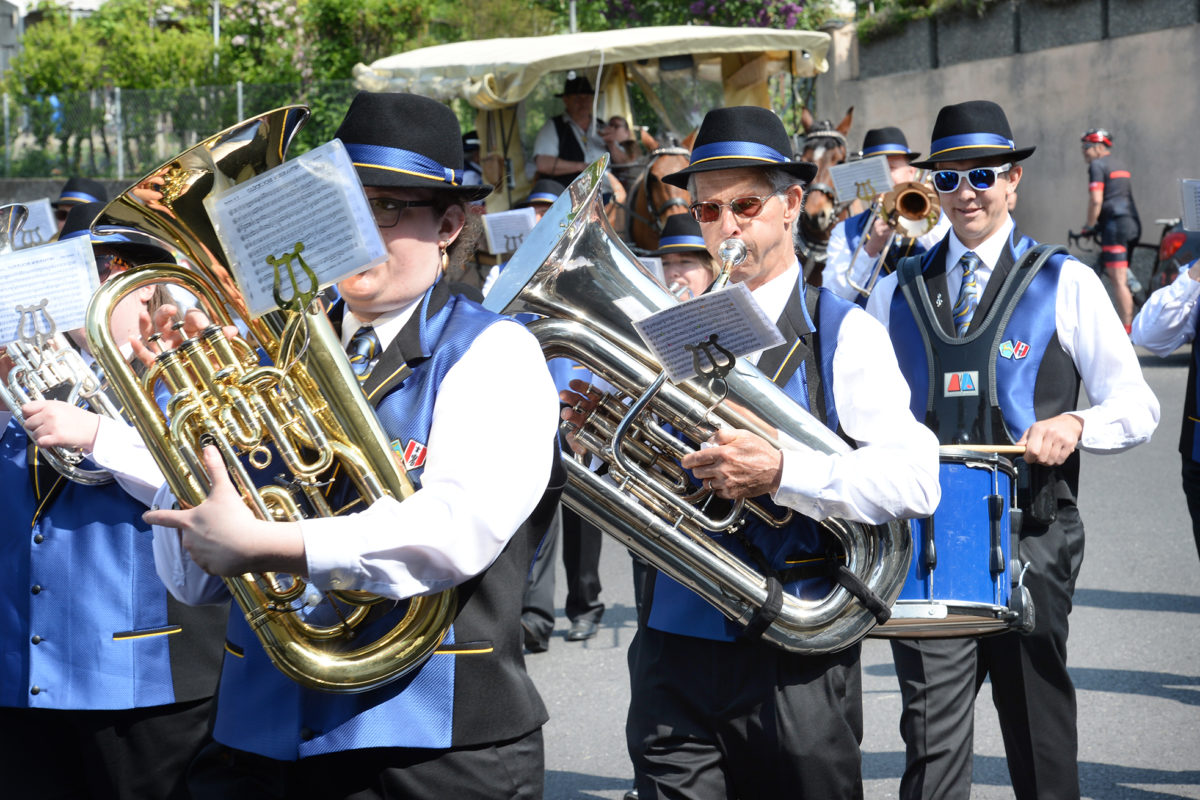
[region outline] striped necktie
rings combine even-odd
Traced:
[[[379,356],[380,342],[372,326],[366,325],[356,331],[347,347],[347,352],[352,370],[360,382],[368,378]]]
[[[966,334],[980,299],[981,291],[976,278],[976,271],[981,262],[979,258],[975,253],[968,251],[960,258],[958,263],[963,271],[962,282],[957,299],[954,305],[952,314],[955,325],[956,335],[961,338]]]

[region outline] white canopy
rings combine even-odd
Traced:
[[[767,76],[788,70],[798,77],[809,77],[826,71],[830,37],[822,32],[704,26],[664,26],[534,37],[492,39],[453,43],[410,51],[383,58],[368,66],[359,63],[353,71],[358,88],[373,91],[407,91],[447,101],[461,97],[477,108],[491,110],[514,105],[526,97],[542,77],[555,71],[604,69],[620,63],[690,55],[697,66],[711,65],[718,79],[731,80],[740,66],[753,67],[743,80],[759,81]],[[729,55],[745,54],[735,65],[727,62]]]

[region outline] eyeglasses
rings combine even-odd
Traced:
[[[377,197],[368,199],[375,222],[379,228],[390,228],[397,224],[403,211],[408,208],[427,207],[433,207],[433,200],[403,200],[387,197]]]
[[[98,276],[101,283],[105,282],[113,273],[127,270],[135,266],[125,259],[118,255],[109,253],[95,255]]]
[[[783,193],[775,192],[765,196],[748,196],[735,198],[727,203],[719,203],[711,201],[694,202],[689,208],[692,215],[698,222],[705,223],[715,222],[719,219],[722,208],[729,207],[735,215],[747,219],[753,218],[762,213],[766,200]]]
[[[933,173],[933,184],[937,191],[943,193],[950,193],[957,190],[963,177],[966,177],[971,187],[978,191],[985,191],[994,185],[999,175],[1006,173],[1011,169],[1012,164],[1008,163],[997,167],[979,167],[968,170],[938,170]]]

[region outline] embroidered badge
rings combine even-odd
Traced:
[[[1001,357],[1008,359],[1019,360],[1025,358],[1028,354],[1030,349],[1030,345],[1019,340],[1006,340],[1000,344],[998,352]]]
[[[416,469],[423,466],[427,453],[427,446],[414,440],[410,440],[404,450],[404,463],[406,468],[411,469]]]
[[[936,307],[940,308],[943,304],[943,298],[941,293],[939,292],[936,297],[935,303]]]
[[[978,371],[973,371],[944,373],[944,396],[978,396]]]

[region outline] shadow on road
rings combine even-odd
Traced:
[[[1074,594],[1074,605],[1117,610],[1152,611],[1167,611],[1200,614],[1200,596],[1144,592],[1129,592],[1104,589],[1090,589],[1078,588]]]
[[[1071,678],[1077,690],[1144,695],[1175,701],[1187,705],[1200,706],[1200,677],[1159,672],[1069,667]]]
[[[548,800],[579,800],[598,797],[594,792],[624,792],[632,789],[632,779],[621,779],[568,771],[556,771],[548,770],[545,774],[544,797]]]

